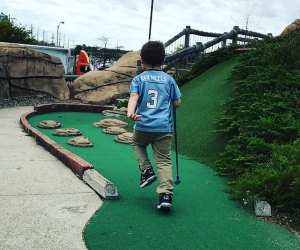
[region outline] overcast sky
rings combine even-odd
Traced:
[[[43,40],[43,30],[45,39],[51,40],[52,33],[54,37],[54,42],[56,42],[57,25],[63,21],[59,28],[61,35],[61,44],[71,47],[77,44],[84,44],[92,46],[103,46],[99,38],[104,36],[109,38],[108,47],[115,48],[118,44],[128,50],[139,50],[143,43],[148,40],[151,0],[84,0],[1,0],[0,11],[16,19],[16,24],[21,24],[29,29],[33,25],[33,33],[38,40]],[[189,25],[194,29],[213,32],[229,32],[235,24],[245,29],[247,17],[249,30],[276,35],[280,34],[284,28],[294,20],[300,18],[300,0],[154,0],[152,31],[151,39],[165,42]]]

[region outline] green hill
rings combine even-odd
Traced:
[[[251,206],[255,200],[267,200],[271,205],[274,211],[279,211],[274,216],[289,218],[282,223],[300,229],[300,142],[299,138],[300,132],[300,93],[300,33],[296,31],[287,35],[256,42],[251,44],[252,51],[239,56],[236,60],[232,59],[219,64],[188,83],[182,86],[184,103],[178,112],[180,125],[179,134],[180,139],[179,148],[181,153],[198,161],[215,167],[221,175],[227,176],[230,180],[228,190],[235,199],[243,200]],[[221,59],[230,55],[230,49],[222,50],[207,55],[205,60],[194,67],[190,74],[183,77],[186,82]],[[212,134],[213,130],[218,130],[220,134]],[[218,119],[218,126],[214,123]],[[220,104],[226,102],[225,106]]]
[[[271,204],[273,211],[277,210],[289,217],[289,223],[299,228],[300,220],[300,136],[300,110],[299,106],[300,88],[300,32],[296,31],[289,34],[253,44],[253,50],[246,54],[242,55],[232,73],[231,81],[233,86],[233,93],[231,101],[227,103],[226,112],[221,119],[222,130],[231,138],[216,166],[220,173],[232,177],[232,182],[231,192],[235,198],[244,199],[250,204],[255,200],[266,200]]]
[[[84,238],[89,249],[254,249],[300,249],[298,238],[283,227],[255,219],[253,215],[252,202],[255,197],[268,198],[272,206],[284,210],[289,203],[289,212],[293,212],[296,219],[299,199],[299,170],[300,154],[298,138],[300,125],[297,100],[300,66],[293,52],[299,53],[298,45],[300,40],[286,37],[273,39],[255,44],[256,49],[249,53],[219,63],[190,82],[181,87],[183,104],[178,110],[177,115],[180,174],[182,183],[175,187],[173,208],[170,214],[162,214],[157,212],[154,204],[158,201],[155,192],[156,184],[142,190],[138,188],[139,173],[137,169],[136,160],[130,147],[114,143],[112,136],[105,135],[89,125],[100,119],[98,114],[64,114],[62,122],[66,128],[75,124],[88,138],[94,138],[94,148],[86,150],[65,145],[64,138],[53,138],[50,131],[44,132],[73,152],[92,163],[99,172],[117,185],[121,199],[114,201],[105,201],[101,208],[91,220],[84,230]],[[218,177],[213,169],[198,162],[212,165],[222,174],[230,177],[232,185],[231,193],[241,202],[232,201],[223,191],[226,186],[224,179]],[[60,114],[53,113],[31,118],[30,122],[36,126],[41,119],[53,119]],[[244,197],[252,207],[249,211],[240,205]],[[218,129],[221,133],[212,133]],[[217,155],[222,152],[221,158]]]
[[[184,155],[203,163],[213,166],[219,153],[222,152],[227,141],[225,136],[212,132],[218,128],[217,122],[225,109],[224,104],[228,100],[232,93],[232,86],[229,80],[231,69],[237,64],[236,59],[231,59],[218,64],[186,84],[181,87],[182,95],[182,106],[177,110],[178,142],[178,146],[180,154]]]

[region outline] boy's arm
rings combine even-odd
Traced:
[[[138,94],[134,93],[131,93],[130,96],[129,100],[128,105],[127,117],[131,119],[137,121],[135,120],[140,120],[142,116],[142,115],[135,114],[135,112],[137,104],[139,98]]]
[[[171,94],[170,92],[171,96],[172,104],[174,108],[178,108],[181,104],[181,98],[180,98],[182,94],[181,93],[178,86],[173,78],[172,77],[171,85],[172,83],[171,88]]]
[[[177,100],[172,101],[173,107],[178,108],[181,104],[181,99],[177,99]]]

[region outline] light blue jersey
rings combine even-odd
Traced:
[[[136,113],[142,115],[141,120],[135,122],[134,128],[139,131],[152,132],[173,132],[172,117],[172,101],[178,100],[181,96],[180,91],[175,81],[171,76],[160,70],[147,70],[133,78],[130,88],[130,92],[138,94],[139,98],[137,105]]]

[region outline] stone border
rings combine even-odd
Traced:
[[[39,105],[34,107],[34,111],[28,112],[21,116],[20,122],[24,130],[30,135],[35,138],[36,141],[53,155],[61,161],[83,180],[101,196],[105,199],[118,199],[118,192],[116,186],[111,182],[94,170],[93,165],[83,159],[75,154],[66,149],[30,125],[27,119],[32,116],[43,113],[62,111],[96,112],[99,113],[104,110],[113,109],[113,106],[87,105],[89,104],[72,104],[61,103],[57,104],[51,104]],[[91,178],[90,173],[93,173]]]

